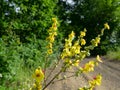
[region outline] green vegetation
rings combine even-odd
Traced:
[[[1,17],[0,20],[0,37],[1,37],[7,33],[11,32],[12,31],[17,35],[19,36],[20,40],[20,41],[24,42],[28,41],[25,39],[30,38],[35,34],[37,38],[45,39],[47,33],[46,32],[46,31],[51,24],[51,18],[55,16],[55,14],[54,14],[57,1],[57,0],[26,0],[1,0],[0,3],[0,11],[2,16],[0,16]]]
[[[79,32],[83,30],[85,28],[88,30],[85,37],[83,38],[87,41],[82,43],[88,45],[90,44],[90,40],[97,36],[101,31],[103,27],[104,23],[108,22],[110,26],[110,30],[108,32],[106,29],[105,33],[101,39],[101,44],[100,46],[95,48],[92,52],[93,55],[100,53],[101,54],[105,54],[109,49],[108,56],[112,59],[120,59],[119,52],[120,52],[120,48],[115,49],[117,44],[118,47],[120,44],[120,29],[119,31],[120,25],[120,5],[119,0],[73,0],[74,2],[73,4],[69,3],[64,0],[0,0],[0,55],[0,90],[17,90],[22,88],[25,87],[25,89],[29,88],[33,81],[32,81],[31,77],[34,70],[39,66],[44,67],[46,59],[46,50],[47,52],[46,45],[47,45],[49,40],[47,41],[46,42],[46,38],[49,34],[49,32],[47,31],[52,24],[52,22],[51,18],[55,17],[59,20],[60,24],[58,28],[56,40],[53,44],[53,54],[49,56],[49,59],[53,59],[48,62],[47,67],[51,66],[52,63],[57,61],[56,60],[57,56],[60,55],[60,54],[63,49],[63,44],[65,43],[64,39],[73,31],[76,33],[75,37],[75,41],[79,35]]]
[[[119,60],[120,62],[120,47],[118,47],[114,50],[111,50],[107,52],[107,57],[112,60]]]
[[[59,0],[61,1],[59,6],[61,7],[60,10],[66,14],[63,14],[59,13],[60,17],[59,15],[60,20],[63,20],[61,24],[62,28],[59,30],[64,30],[64,35],[67,36],[72,30],[76,32],[76,35],[79,35],[79,31],[83,30],[85,27],[88,31],[87,32],[87,37],[85,37],[88,45],[89,45],[89,41],[98,34],[100,33],[101,28],[102,28],[104,23],[108,22],[110,26],[110,31],[105,31],[105,33],[103,37],[101,39],[101,45],[95,49],[92,53],[95,54],[106,54],[107,50],[108,50],[106,46],[111,43],[110,42],[109,40],[111,37],[111,33],[114,32],[118,31],[119,32],[120,30],[118,30],[120,27],[119,23],[120,17],[120,9],[119,0],[73,0],[74,2],[74,4],[68,3],[63,0]],[[96,52],[99,50],[101,52]]]
[[[0,68],[0,73],[2,76],[0,78],[0,84],[4,86],[7,86],[7,88],[11,88],[11,87],[15,90],[15,89],[17,90],[24,87],[27,88],[31,88],[29,87],[24,85],[28,85],[32,82],[29,82],[32,80],[32,76],[34,69],[38,67],[39,66],[43,67],[45,63],[45,57],[42,57],[46,55],[45,50],[46,52],[45,46],[46,48],[46,44],[45,41],[41,40],[33,40],[27,44],[21,43],[18,41],[16,41],[20,39],[15,38],[17,39],[16,40],[12,40],[12,39],[6,42],[6,40],[5,39],[1,39],[0,42],[1,43],[0,48],[1,52],[0,53],[0,63],[1,61]],[[47,63],[47,68],[53,62],[55,62],[55,60],[57,52],[56,53],[50,56],[49,59],[52,58],[52,61],[49,61],[48,65]],[[56,49],[58,47],[57,45]],[[26,83],[28,84],[23,84]]]

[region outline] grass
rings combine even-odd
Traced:
[[[120,61],[120,47],[117,47],[115,51],[108,51],[107,56],[109,59]]]

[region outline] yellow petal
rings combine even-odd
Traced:
[[[100,57],[101,56],[97,55],[97,61],[99,62],[103,62]]]

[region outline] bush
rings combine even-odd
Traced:
[[[37,39],[36,39],[35,35],[31,38],[28,39],[28,43],[21,43],[19,37],[15,36],[17,35],[10,34],[7,36],[3,36],[0,40],[0,51],[1,49],[0,56],[0,76],[1,74],[0,81],[0,85],[4,85],[8,87],[14,84],[13,87],[17,83],[19,83],[20,84],[15,86],[19,86],[18,87],[23,83],[20,82],[27,82],[28,78],[30,79],[31,78],[31,74],[35,68],[37,68],[39,66],[44,67],[46,57],[42,57],[46,55],[45,50],[46,52],[46,46],[47,42],[43,40]],[[52,56],[51,54],[49,58],[50,58],[54,59],[48,63],[47,67],[50,66],[51,63],[55,61],[56,56],[54,53]],[[55,47],[58,48],[58,46]]]

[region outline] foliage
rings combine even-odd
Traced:
[[[50,23],[51,17],[55,16],[54,15],[55,8],[57,1],[57,0],[26,0],[1,0],[0,3],[1,4],[0,9],[1,14],[0,23],[0,38],[2,35],[6,35],[6,34],[8,30],[11,31],[11,30],[14,31],[15,34],[19,35],[20,39],[20,41],[24,42],[27,41],[26,38],[30,38],[31,37],[35,34],[37,38],[41,38],[41,39],[45,38],[46,34],[46,32],[47,28],[51,25],[51,21]]]
[[[107,50],[105,46],[109,44],[110,42],[111,33],[116,30],[119,31],[119,24],[120,20],[118,12],[119,13],[120,11],[119,0],[71,0],[73,1],[72,3],[68,3],[68,1],[60,0],[59,1],[58,5],[59,3],[60,9],[58,9],[62,12],[64,12],[64,14],[57,13],[60,19],[60,20],[64,20],[61,22],[62,29],[61,27],[60,29],[65,31],[65,36],[71,32],[71,31],[75,31],[76,32],[76,36],[79,36],[79,31],[83,30],[83,29],[85,26],[87,30],[88,29],[87,33],[87,37],[85,37],[88,46],[91,43],[89,43],[91,39],[97,36],[98,33],[99,35],[101,28],[102,28],[104,23],[108,22],[111,27],[111,29],[108,33],[108,31],[105,31],[105,33],[103,37],[101,39],[101,45],[98,47],[94,49],[93,54],[98,54],[98,53],[103,54],[105,54]],[[96,53],[97,50],[102,51],[100,52]],[[106,42],[106,44],[103,43]]]
[[[40,65],[41,67],[44,66],[45,57],[41,57],[45,55],[44,51],[46,51],[45,46],[47,42],[44,41],[45,38],[47,34],[47,29],[51,24],[51,17],[53,17],[57,1],[57,0],[19,0],[0,0],[0,13],[1,11],[0,18],[0,51],[1,49],[0,56],[0,75],[2,75],[2,79],[0,76],[0,84],[6,84],[7,81],[9,84],[17,79],[21,79],[17,77],[21,74],[18,72],[23,72],[21,73],[28,71],[25,69],[31,69],[31,70],[37,67]],[[50,59],[51,58],[56,58],[55,55],[51,55]],[[25,73],[23,74],[28,74],[32,72],[30,71],[30,72]],[[49,65],[53,62],[49,62],[49,64],[47,65]],[[58,43],[54,44],[57,45]]]
[[[4,84],[5,86],[7,85],[8,87],[14,85],[12,86],[17,86],[15,85],[17,84],[13,85],[15,83],[19,83],[21,84],[17,85],[19,89],[21,86],[25,86],[25,84],[22,85],[21,81],[22,82],[28,82],[28,79],[26,78],[29,78],[32,71],[33,70],[39,66],[43,67],[45,63],[45,58],[47,57],[42,57],[46,55],[45,50],[46,52],[46,44],[48,43],[43,40],[38,39],[37,40],[35,36],[29,39],[28,38],[29,43],[24,43],[20,42],[20,40],[18,36],[12,33],[7,36],[3,36],[0,40],[0,51],[1,49],[0,56],[0,76],[1,74],[0,81],[0,85]],[[56,55],[54,54],[49,57],[50,60],[52,58],[53,60],[48,62],[48,65],[47,63],[46,67],[50,66],[52,62],[55,62]],[[55,48],[56,49],[59,47],[57,46]],[[57,43],[55,44],[57,45]],[[56,53],[57,55],[57,52]]]

